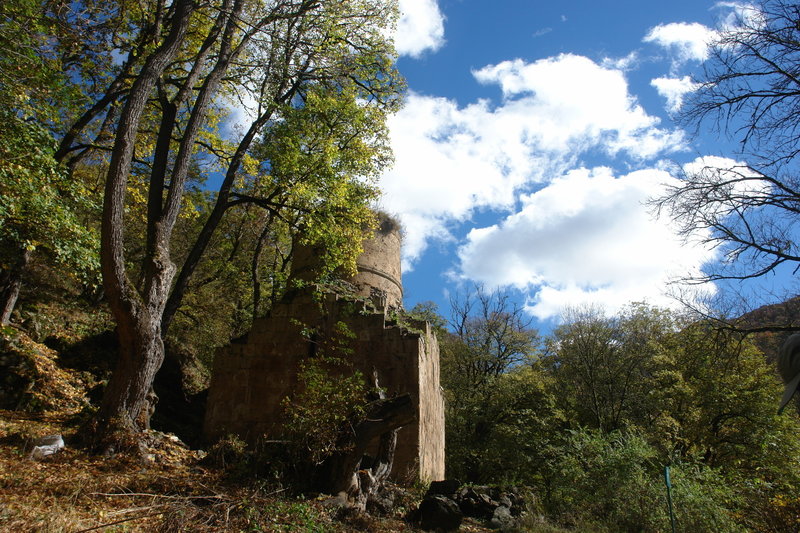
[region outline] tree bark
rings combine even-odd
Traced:
[[[125,194],[137,135],[144,110],[165,70],[178,54],[186,38],[190,16],[200,7],[192,0],[178,0],[169,23],[169,30],[161,45],[148,57],[130,90],[119,120],[106,183],[101,233],[101,262],[104,285],[118,327],[121,349],[118,365],[107,388],[97,419],[96,445],[112,449],[120,439],[115,434],[121,435],[148,427],[151,410],[147,408],[153,380],[164,359],[163,338],[174,310],[168,304],[176,268],[170,257],[171,236],[180,208],[195,142],[204,124],[210,104],[229,67],[255,33],[255,27],[237,41],[241,14],[245,5],[244,0],[225,0],[210,34],[204,42],[184,85],[172,101],[165,102],[163,119],[159,130],[148,196],[146,255],[143,266],[143,286],[139,290],[130,282],[126,271],[123,234]],[[171,163],[168,187],[165,177],[177,105],[184,103],[195,93],[181,139]],[[218,40],[219,45],[213,67],[195,92],[195,87],[212,46]],[[176,287],[174,301],[183,295]]]
[[[20,252],[18,260],[11,268],[3,272],[0,276],[0,325],[5,326],[9,324],[11,315],[16,305],[21,288],[23,276],[32,255],[32,251],[25,249]]]
[[[417,416],[409,393],[390,399],[383,398],[373,403],[363,420],[353,428],[352,438],[354,446],[347,452],[339,454],[329,460],[319,484],[322,491],[334,494],[344,492],[353,506],[363,510],[366,506],[367,500],[378,492],[391,472],[396,444],[398,428],[413,422]],[[373,463],[365,468],[360,468],[364,454],[368,447],[376,438],[380,438],[378,453]]]
[[[120,117],[108,172],[104,196],[101,233],[101,262],[104,288],[108,296],[110,306],[118,327],[120,350],[117,366],[107,386],[91,439],[94,445],[109,450],[116,449],[131,433],[143,428],[140,419],[156,372],[162,363],[164,355],[160,329],[161,316],[175,269],[170,260],[167,243],[158,243],[145,264],[145,285],[140,295],[127,276],[124,253],[124,208],[127,183],[137,134],[143,111],[157,81],[179,50],[184,40],[195,5],[192,0],[179,0],[170,23],[170,29],[163,42],[148,58],[131,89]]]
[[[181,268],[165,308],[161,324],[162,336],[166,334],[189,286],[189,282],[223,216],[229,207],[229,201],[236,177],[242,162],[251,144],[260,130],[272,116],[272,107],[255,120],[239,144],[235,153],[228,166],[224,180],[220,187],[214,206]]]
[[[224,214],[231,206],[231,196],[234,189],[234,183],[247,152],[258,135],[273,116],[277,107],[290,101],[295,96],[306,73],[310,66],[308,59],[296,74],[293,83],[288,77],[275,90],[272,100],[253,122],[239,143],[227,167],[226,173],[218,192],[214,206],[177,276],[174,286],[167,302],[161,326],[162,336],[165,336],[189,286],[189,282]],[[297,17],[315,7],[315,2],[305,2],[298,8]]]
[[[270,224],[268,220],[259,236],[253,255],[251,265],[251,272],[253,308],[253,319],[259,317],[261,313],[261,293],[260,270],[261,255],[262,255],[264,243],[271,230]],[[270,214],[270,221],[273,215]]]

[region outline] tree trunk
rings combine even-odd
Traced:
[[[32,255],[32,251],[25,249],[21,251],[20,256],[16,263],[8,270],[3,272],[0,276],[0,325],[5,326],[9,324],[11,315],[14,309],[21,289],[23,276]]]
[[[274,214],[270,213],[268,220],[258,238],[251,263],[251,272],[253,307],[253,320],[261,315],[261,283],[260,279],[261,257],[266,239],[272,230],[271,223]]]
[[[396,444],[398,428],[415,421],[415,411],[409,393],[390,399],[383,398],[373,403],[366,414],[365,419],[353,428],[353,446],[349,451],[336,455],[329,460],[319,484],[322,491],[333,494],[344,493],[353,506],[363,510],[369,498],[375,496],[383,485],[391,472]],[[362,465],[364,454],[370,444],[375,438],[380,438],[377,456],[370,465]]]
[[[104,287],[118,328],[120,347],[118,364],[106,388],[100,410],[90,429],[89,441],[94,447],[109,451],[130,447],[135,441],[134,433],[148,425],[141,420],[142,415],[149,419],[149,409],[145,409],[154,377],[163,360],[164,350],[161,338],[161,319],[175,268],[169,257],[169,228],[159,225],[155,241],[149,249],[145,267],[144,285],[140,293],[128,279],[124,248],[124,210],[127,182],[142,113],[158,79],[177,53],[186,35],[190,17],[195,8],[193,0],[178,0],[170,24],[170,30],[160,47],[149,56],[131,89],[119,120],[105,188],[101,233],[101,263]]]
[[[118,362],[106,388],[97,418],[98,429],[93,446],[105,452],[126,451],[137,451],[138,442],[130,437],[134,434],[149,428],[149,421],[155,402],[152,386],[153,380],[164,359],[164,346],[160,333],[160,316],[152,316],[151,318],[134,321],[118,321],[118,333],[120,345]]]
[[[240,166],[252,142],[262,127],[272,116],[273,111],[271,107],[259,117],[250,127],[248,131],[240,142],[235,153],[228,166],[224,180],[220,187],[214,206],[181,268],[165,308],[161,325],[162,336],[166,335],[176,313],[188,288],[189,282],[224,214],[230,206],[229,201]]]

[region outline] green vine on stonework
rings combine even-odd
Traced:
[[[347,430],[364,416],[368,388],[364,375],[345,358],[353,352],[349,342],[355,335],[345,323],[339,322],[334,325],[331,337],[317,342],[316,355],[303,361],[299,366],[297,391],[293,396],[285,398],[282,402],[286,418],[285,429],[293,451],[298,460],[307,460],[313,465],[318,465],[335,453],[346,451],[352,447]],[[313,328],[303,328],[304,336],[311,339],[316,332]]]

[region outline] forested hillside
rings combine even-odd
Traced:
[[[284,403],[294,425],[262,446],[250,447],[234,435],[212,444],[200,438],[208,380],[215,351],[243,335],[288,292],[293,249],[298,242],[320,251],[322,270],[308,289],[341,288],[337,279],[353,271],[362,240],[377,224],[378,177],[392,162],[387,120],[402,104],[404,85],[390,35],[398,14],[395,2],[380,0],[75,0],[5,0],[0,7],[0,524],[7,531],[399,531],[420,527],[418,506],[428,487],[388,485],[364,512],[341,497],[316,493],[310,482],[332,457],[352,450],[354,430],[386,396],[361,374],[332,372],[333,359],[304,366],[301,393]],[[476,286],[452,297],[450,310],[426,303],[385,318],[401,328],[426,319],[438,332],[446,415],[447,477],[496,509],[514,496],[514,516],[464,519],[463,530],[586,531],[668,531],[673,520],[679,531],[798,531],[800,527],[800,420],[796,403],[778,415],[783,386],[775,366],[777,348],[788,333],[798,330],[797,300],[734,317],[706,307],[700,313],[633,303],[613,314],[596,305],[570,308],[547,336],[533,330],[528,312],[505,293]],[[795,174],[800,13],[791,2],[767,1],[760,22],[721,34],[715,62],[679,119],[703,128],[707,120],[745,134],[742,144],[753,165],[734,169],[705,169],[684,179],[652,204],[681,225],[688,236],[700,230],[737,270],[710,271],[687,282],[742,282],[799,262],[794,231],[800,197]],[[47,435],[67,446],[54,454],[39,440]],[[330,345],[346,345],[345,332]]]
[[[613,316],[594,306],[567,310],[563,324],[543,339],[527,326],[522,309],[515,308],[504,295],[479,289],[454,299],[449,320],[440,317],[443,379],[447,398],[448,475],[474,483],[520,484],[531,487],[537,499],[536,511],[556,522],[579,530],[638,531],[666,531],[670,520],[665,498],[664,467],[670,467],[676,518],[682,529],[694,531],[793,531],[800,522],[797,468],[800,452],[796,403],[792,414],[776,414],[783,387],[774,368],[775,354],[762,352],[748,335],[720,327],[719,323],[638,303]],[[418,313],[436,318],[430,306],[417,308]]]

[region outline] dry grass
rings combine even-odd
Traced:
[[[250,476],[230,477],[224,470],[200,463],[204,452],[190,450],[173,437],[156,432],[150,432],[146,461],[120,456],[107,458],[89,454],[72,446],[79,422],[76,414],[87,405],[85,378],[59,366],[58,353],[7,327],[3,332],[4,350],[16,353],[28,363],[24,367],[31,384],[28,388],[24,412],[0,410],[0,532],[82,533],[87,532],[215,532],[242,531],[322,533],[333,532],[376,532],[414,531],[401,519],[402,509],[394,517],[380,518],[358,513],[343,513],[323,505],[321,499],[297,499],[288,497],[283,490]],[[38,461],[30,459],[30,452],[38,437],[62,433],[67,447],[57,454]],[[488,532],[476,522],[466,522],[461,530],[467,532]]]
[[[350,514],[337,517],[335,511],[324,507],[319,500],[290,499],[282,496],[284,492],[256,481],[236,482],[226,478],[224,471],[205,467],[198,461],[203,453],[189,450],[167,437],[158,438],[148,451],[152,460],[144,462],[122,457],[106,458],[89,455],[68,445],[75,431],[65,426],[64,419],[54,415],[33,415],[0,410],[0,532],[66,532],[73,533],[94,531],[163,532],[272,531],[290,532],[412,531],[399,517],[381,518]],[[28,455],[35,438],[53,433],[63,433],[68,447],[58,454],[39,461],[29,460]]]
[[[60,453],[39,462],[27,458],[34,438],[62,431],[56,420],[23,418],[8,412],[0,412],[0,429],[0,529],[7,531],[54,531],[110,530],[104,524],[127,524],[117,530],[138,531],[166,530],[161,526],[173,520],[172,515],[187,515],[187,509],[202,507],[193,503],[202,488],[216,481],[214,474],[192,466],[193,453],[175,444],[153,451],[153,461],[145,464],[123,458],[104,458],[91,456],[69,447]],[[225,492],[213,491],[208,494],[211,503],[220,503],[226,499]],[[68,444],[70,435],[68,431],[65,435]]]

